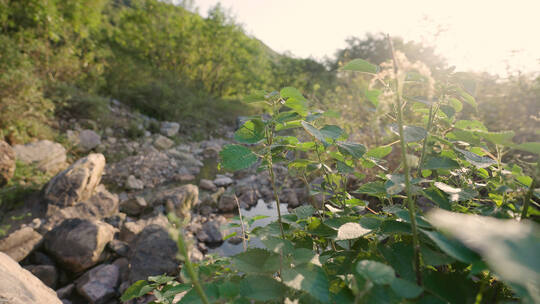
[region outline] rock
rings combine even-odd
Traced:
[[[0,140],[0,187],[8,183],[8,181],[12,178],[15,171],[16,164],[15,161],[16,157],[15,153],[9,144],[4,141]]]
[[[114,228],[109,224],[95,220],[71,219],[66,219],[58,226],[46,234],[44,243],[46,251],[50,253],[59,263],[72,272],[78,273],[91,267],[98,263],[102,253],[107,243],[113,239],[114,232]]]
[[[241,204],[242,203],[246,204],[248,206],[253,206],[257,205],[257,201],[259,198],[259,196],[256,190],[254,189],[247,189],[243,191],[242,192],[238,198]]]
[[[130,269],[129,261],[126,257],[122,257],[115,260],[114,260],[113,264],[117,266],[119,270],[119,278],[121,282],[123,282],[129,280],[129,267]]]
[[[58,272],[56,268],[54,266],[50,265],[29,265],[24,267],[25,269],[29,271],[38,278],[46,285],[51,288],[56,288],[56,286],[58,278]]]
[[[206,179],[201,179],[199,183],[199,187],[204,190],[207,190],[213,192],[217,190],[217,186],[213,183],[213,181]]]
[[[218,203],[218,207],[219,211],[224,212],[231,212],[237,209],[237,203],[236,201],[237,199],[235,194],[228,193],[224,193],[220,198]]]
[[[174,158],[178,160],[181,165],[188,167],[201,167],[204,165],[201,161],[196,158],[191,154],[186,152],[179,151],[176,149],[171,149],[167,151],[167,152],[169,156]]]
[[[57,296],[61,299],[67,298],[67,297],[71,296],[72,292],[75,288],[75,284],[73,283],[71,283],[57,290],[56,291]]]
[[[144,183],[140,180],[135,177],[136,176],[130,175],[129,175],[125,183],[125,187],[128,189],[135,190],[142,190],[144,187]]]
[[[283,203],[287,203],[289,207],[294,208],[295,208],[301,205],[297,197],[296,190],[294,189],[284,189],[281,194],[280,198]]]
[[[161,125],[160,129],[160,133],[166,136],[171,137],[178,133],[180,126],[178,123],[174,122],[162,122]]]
[[[198,200],[198,196],[199,192],[197,186],[190,184],[185,185],[168,190],[163,191],[157,201],[165,205],[168,212],[174,212],[178,217],[185,218],[189,218],[191,210],[196,204]]]
[[[103,304],[116,295],[116,287],[118,286],[119,270],[117,266],[113,264],[102,265],[102,264],[94,268],[87,272],[77,280],[76,285],[78,293],[88,300],[92,304]]]
[[[159,135],[154,139],[154,146],[159,149],[164,150],[171,148],[173,146],[174,142],[165,136]]]
[[[105,157],[101,154],[89,154],[89,155],[77,161],[68,168],[50,180],[45,187],[43,192],[44,199],[52,204],[64,207],[74,205],[75,203],[89,199],[93,195],[95,190],[101,179],[105,165]]]
[[[188,173],[189,174],[178,174],[172,177],[175,182],[184,183],[189,182],[194,180],[197,178],[193,175]]]
[[[98,219],[98,220],[110,217],[118,213],[119,207],[119,201],[118,196],[107,191],[103,185],[98,185],[95,190],[95,193],[88,199],[69,207],[63,208],[49,204],[47,211],[47,220],[48,222],[43,229],[47,231],[53,228],[59,223],[66,219],[72,218],[91,219]]]
[[[151,188],[163,183],[170,181],[174,175],[178,174],[178,169],[179,165],[176,159],[169,157],[167,153],[159,151],[152,147],[142,150],[138,155],[127,157],[117,162],[107,166],[107,172],[104,178],[106,182],[114,184],[123,185],[130,174],[131,175],[136,174],[140,180],[142,180],[145,188]]]
[[[218,145],[211,145],[213,146],[208,146],[208,147],[204,149],[203,154],[204,157],[207,158],[218,158],[219,152],[221,151],[221,147]]]
[[[43,171],[51,174],[55,174],[66,166],[66,150],[61,144],[52,142],[48,140],[42,140],[36,142],[25,144],[27,145],[15,145],[13,149],[16,155],[16,159],[26,164],[31,164]]]
[[[83,150],[88,151],[93,149],[99,145],[101,144],[101,137],[95,132],[91,130],[85,129],[87,130],[82,130],[79,134],[79,145]]]
[[[53,260],[45,254],[39,251],[34,251],[29,257],[30,262],[31,264],[40,265],[50,265],[54,266],[55,265]]]
[[[112,241],[108,243],[108,247],[114,252],[120,256],[127,256],[129,251],[129,247],[128,244],[122,241],[118,240],[112,240]]]
[[[125,213],[131,216],[136,216],[142,213],[143,210],[148,207],[148,204],[144,198],[144,197],[140,196],[137,196],[127,199],[120,204],[120,210]]]
[[[24,269],[15,261],[5,254],[0,252],[0,303],[19,304],[43,303],[46,304],[60,304],[62,303],[53,290],[48,287],[42,282],[28,271]]]
[[[218,175],[218,177],[213,181],[216,186],[221,187],[225,187],[230,185],[234,183],[234,180],[231,178],[227,176],[222,175]]]
[[[27,256],[35,249],[40,245],[43,239],[42,235],[37,232],[31,227],[24,227],[12,233],[8,236],[0,241],[0,251],[5,253],[13,259],[18,262],[22,260]]]
[[[136,237],[146,226],[153,225],[157,225],[166,228],[168,225],[168,221],[165,216],[160,214],[160,215],[147,219],[140,219],[134,222],[125,222],[122,226],[120,232],[119,239],[130,244]]]
[[[170,238],[166,229],[158,225],[153,224],[144,228],[142,232],[138,236],[133,245],[131,253],[129,257],[131,267],[129,276],[130,282],[134,282],[138,280],[145,279],[149,276],[153,275],[168,274],[173,274],[177,272],[178,264],[176,257],[177,250],[176,243]]]
[[[219,224],[214,221],[208,221],[202,225],[202,229],[199,230],[196,234],[197,239],[202,242],[212,244],[219,243],[223,241],[223,236],[219,228]]]

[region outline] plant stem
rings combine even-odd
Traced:
[[[270,128],[267,133],[267,137],[268,149],[267,156],[268,168],[271,180],[271,185],[273,190],[274,198],[276,202],[277,211],[278,215],[278,221],[282,238],[285,239],[285,236],[282,221],[280,207],[280,201],[279,197],[275,183],[275,176],[273,168],[271,147],[273,143],[275,127],[273,122]],[[274,117],[276,113],[276,102],[274,102],[272,106],[272,117]]]
[[[240,206],[238,199],[235,194],[235,199],[238,209],[241,225],[241,231],[242,235],[241,240],[242,238],[243,247],[244,251],[247,251],[247,247],[246,240],[245,235],[246,237],[245,231],[243,219]]]
[[[418,285],[422,286],[422,281],[420,263],[420,250],[416,220],[415,204],[411,196],[412,196],[410,182],[410,171],[406,156],[406,144],[404,138],[403,118],[400,87],[399,85],[398,68],[393,45],[389,34],[387,37],[393,61],[394,79],[396,90],[396,106],[397,118],[401,147],[401,152],[402,164],[404,171],[404,175],[409,213],[411,224],[413,238],[414,258],[414,268]]]
[[[533,179],[526,194],[520,218],[520,220],[526,219],[528,210],[533,194],[535,188],[538,182],[537,178],[538,178],[539,173],[540,169],[540,158],[537,162],[537,164],[536,169],[534,173]]]
[[[183,255],[185,260],[184,263],[195,289],[199,296],[201,300],[204,304],[208,304],[210,303],[204,291],[193,266],[189,258],[189,257],[183,236],[183,232],[181,228],[180,228],[178,236],[178,245],[180,253]]]
[[[425,157],[428,139],[429,139],[430,130],[432,126],[433,116],[433,109],[434,105],[432,104],[429,109],[428,123],[427,126],[426,132],[426,136],[423,141],[423,145],[421,155],[418,166],[417,171],[417,176],[420,176],[421,174],[422,167]]]

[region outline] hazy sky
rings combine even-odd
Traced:
[[[518,69],[528,72],[540,72],[540,0],[450,0],[389,0],[385,1],[341,0],[328,1],[316,0],[194,0],[196,6],[204,17],[208,8],[219,2],[232,13],[248,33],[258,38],[278,52],[290,51],[294,56],[321,58],[334,55],[336,49],[345,47],[345,38],[352,36],[362,36],[368,32],[382,32],[400,36],[408,40],[423,41],[436,47],[437,51],[448,59],[449,63],[456,66],[458,70],[481,70],[505,75],[507,63],[514,70]],[[442,30],[436,39],[434,34]]]

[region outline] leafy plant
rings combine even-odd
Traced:
[[[519,219],[538,216],[535,199],[540,197],[536,187],[537,177],[525,173],[537,171],[537,163],[505,163],[504,152],[519,149],[538,155],[538,143],[514,144],[512,132],[491,132],[479,121],[459,118],[465,104],[474,108],[477,102],[466,90],[452,70],[444,71],[443,82],[436,82],[428,72],[395,50],[388,38],[391,61],[377,66],[361,59],[353,60],[342,69],[361,73],[374,79],[369,91],[377,90],[381,94],[368,94],[375,105],[387,97],[392,100],[387,128],[398,136],[391,144],[369,148],[352,140],[340,126],[325,123],[333,114],[313,109],[308,99],[295,88],[288,87],[272,92],[258,91],[248,97],[247,102],[261,102],[268,111],[266,115],[250,117],[235,133],[236,144],[225,146],[220,154],[222,168],[233,171],[253,168],[268,171],[277,205],[277,221],[250,231],[261,240],[265,248],[250,248],[232,257],[206,261],[197,266],[201,281],[193,280],[189,264],[181,273],[182,287],[190,289],[178,303],[213,302],[260,302],[281,303],[285,301],[336,303],[486,303],[520,300],[527,303],[538,302],[538,290],[535,286],[540,272],[534,254],[537,250],[539,226]],[[290,175],[303,181],[310,191],[311,203],[296,208],[290,214],[282,215],[279,209],[279,189],[273,166],[279,163],[287,165]],[[160,303],[170,303],[159,296],[167,286],[181,283],[158,284],[146,283]],[[397,143],[401,161],[388,169],[386,161]],[[132,295],[141,295],[140,287]]]

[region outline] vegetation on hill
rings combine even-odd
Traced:
[[[155,0],[100,0],[96,1],[80,0],[32,0],[10,1],[2,0],[0,4],[0,136],[13,143],[28,141],[31,137],[54,137],[53,116],[65,113],[106,121],[106,98],[116,98],[142,112],[160,119],[181,121],[185,133],[203,137],[209,135],[222,123],[231,123],[236,115],[249,113],[250,109],[241,105],[238,100],[255,89],[294,86],[306,95],[313,105],[324,110],[331,108],[341,113],[346,126],[358,130],[352,134],[371,133],[374,120],[365,120],[362,124],[355,117],[364,113],[380,112],[364,92],[370,81],[363,76],[342,74],[337,69],[352,58],[365,58],[377,65],[389,59],[389,52],[382,35],[369,35],[363,38],[350,38],[345,48],[338,51],[335,58],[323,63],[312,59],[303,59],[275,53],[256,38],[246,35],[243,29],[218,5],[210,10],[206,19],[181,6]],[[530,116],[540,92],[540,81],[521,76],[503,81],[490,75],[465,74],[464,78],[477,80],[476,96],[481,109],[488,109],[477,113],[495,127],[518,128],[531,137],[531,127],[524,125],[522,115]],[[447,66],[443,58],[437,55],[432,48],[394,38],[394,45],[413,62],[420,61],[426,64],[434,77],[444,73]],[[505,120],[505,127],[495,122],[497,113],[504,113],[510,104],[518,104],[514,118]]]

